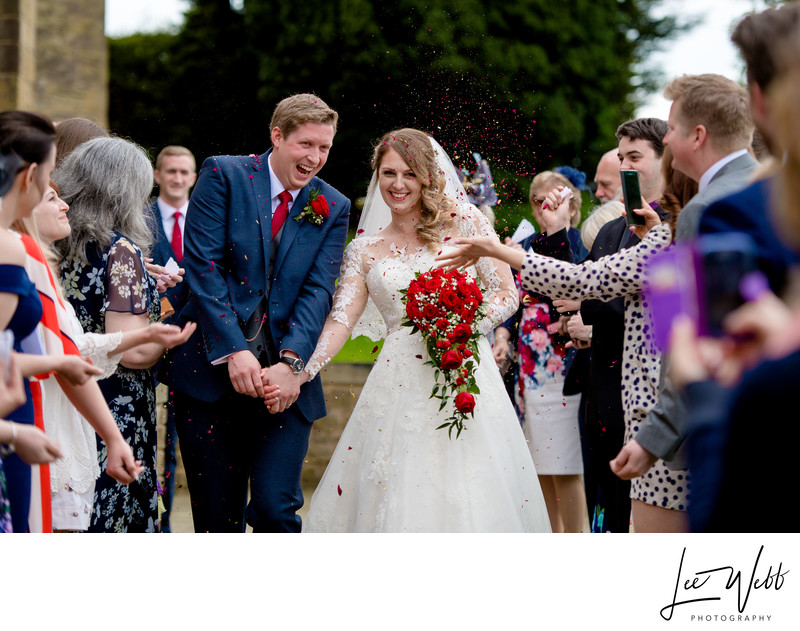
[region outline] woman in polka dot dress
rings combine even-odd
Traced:
[[[525,253],[479,238],[457,240],[455,244],[463,246],[460,250],[439,257],[440,264],[453,266],[484,256],[498,258],[521,270],[521,280],[525,289],[543,293],[554,299],[584,300],[595,299],[606,301],[621,296],[625,298],[625,336],[623,352],[622,398],[626,425],[626,442],[631,441],[657,401],[661,356],[655,345],[641,292],[645,268],[654,255],[672,244],[672,235],[669,226],[662,224],[657,213],[647,205],[636,212],[645,217],[646,226],[633,228],[642,241],[635,246],[600,259],[575,265],[533,253]],[[663,460],[658,460],[645,475],[634,479],[631,486],[632,507],[634,531],[682,531],[686,529],[685,518],[688,500],[688,471],[670,469]],[[548,195],[548,211],[543,220],[557,222],[568,209],[567,203],[560,203],[559,187]],[[549,239],[567,238],[559,233]]]

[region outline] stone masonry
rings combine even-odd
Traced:
[[[56,121],[75,116],[87,118],[103,126],[108,125],[108,49],[104,31],[105,5],[104,0],[0,0],[0,111],[11,109],[24,109],[41,113]]]

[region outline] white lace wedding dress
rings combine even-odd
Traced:
[[[312,498],[304,526],[305,532],[550,532],[549,520],[531,455],[485,336],[480,343],[481,362],[475,376],[480,389],[473,419],[469,418],[459,438],[437,428],[449,414],[448,407],[439,412],[439,400],[430,398],[434,377],[421,336],[400,324],[405,310],[400,290],[406,288],[417,273],[434,268],[436,253],[427,248],[414,252],[399,251],[381,235],[356,239],[346,249],[333,309],[307,370],[314,375],[341,347],[351,331],[362,333],[365,325],[373,338],[382,331],[386,339],[326,470]],[[517,294],[508,268],[482,258],[477,267],[486,300],[487,318],[478,326],[484,334],[516,310]],[[485,217],[471,205],[461,205],[449,233],[451,237],[495,234]],[[366,305],[373,301],[381,317]]]

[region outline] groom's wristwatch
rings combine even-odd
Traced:
[[[297,375],[301,373],[304,369],[305,365],[303,361],[299,358],[295,358],[286,356],[280,358],[280,361],[287,364],[292,368],[293,374]]]

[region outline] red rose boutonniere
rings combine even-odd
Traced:
[[[323,224],[329,215],[329,206],[326,197],[321,194],[319,190],[311,190],[309,194],[309,202],[301,213],[294,219],[299,222],[304,218],[308,218],[308,221],[318,226]]]
[[[444,409],[453,396],[452,414],[437,429],[447,428],[451,438],[454,428],[458,437],[463,429],[468,415],[472,416],[476,403],[475,395],[481,394],[474,377],[479,360],[478,343],[481,335],[471,323],[485,315],[482,306],[483,296],[475,281],[469,276],[457,270],[446,272],[442,269],[435,269],[418,275],[410,284],[408,290],[403,290],[406,312],[403,325],[413,327],[413,332],[419,331],[427,346],[429,361],[424,363],[433,367],[435,383],[431,395],[441,401],[440,410]]]

